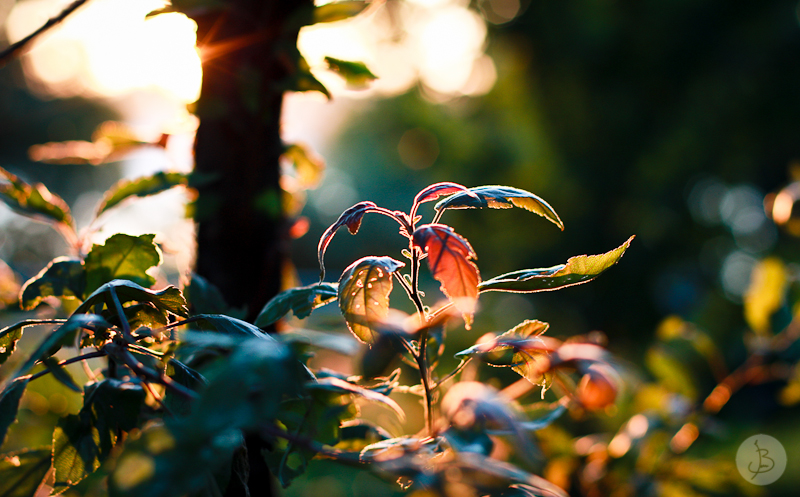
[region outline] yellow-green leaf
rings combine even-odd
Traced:
[[[358,340],[364,343],[374,343],[378,337],[378,329],[380,324],[387,316],[389,309],[389,296],[393,288],[392,273],[406,264],[389,257],[365,257],[355,262],[345,269],[340,279],[338,290],[339,307],[346,321],[348,327]]]
[[[117,234],[107,239],[104,245],[94,245],[84,261],[84,265],[86,273],[86,284],[85,293],[89,294],[104,284],[116,279],[122,279],[131,281],[145,287],[151,287],[155,282],[155,278],[146,273],[149,269],[160,264],[161,260],[161,254],[154,242],[155,234],[147,234],[136,237],[124,234]]]

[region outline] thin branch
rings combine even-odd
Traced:
[[[101,350],[70,358],[65,360],[58,363],[58,366],[65,366],[70,364],[88,359],[99,357],[102,357],[107,355],[105,351]],[[29,381],[31,381],[46,375],[52,371],[48,368],[30,376]]]
[[[68,6],[58,15],[50,19],[41,27],[29,35],[8,47],[0,53],[0,67],[2,67],[12,59],[22,54],[36,38],[60,23],[76,10],[89,0],[76,0]]]
[[[431,387],[433,391],[437,389],[442,385],[457,375],[469,362],[473,358],[469,357],[466,359],[462,359],[458,366],[451,372],[446,376]]]

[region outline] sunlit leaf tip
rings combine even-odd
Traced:
[[[563,230],[564,225],[557,213],[549,204],[540,197],[530,192],[510,186],[490,185],[471,188],[466,192],[458,192],[438,202],[435,206],[435,211],[442,211],[446,209],[471,209],[480,208],[507,209],[515,206],[540,215],[553,223]]]
[[[631,236],[627,241],[617,248],[603,254],[589,256],[585,255],[572,257],[564,264],[549,268],[529,269],[516,271],[500,275],[480,283],[479,288],[480,292],[491,291],[500,291],[518,293],[530,293],[544,291],[551,291],[588,282],[592,280],[617,263],[629,247],[635,236]]]
[[[326,250],[337,230],[343,226],[347,226],[350,234],[356,234],[360,227],[363,216],[372,209],[376,209],[377,205],[373,202],[369,201],[362,201],[345,210],[336,221],[330,226],[326,230],[320,238],[318,245],[318,261],[320,265],[320,281],[324,280],[325,270],[323,259]]]
[[[328,64],[328,68],[343,78],[350,89],[359,90],[368,88],[371,82],[378,78],[363,62],[353,61],[349,61],[326,56],[324,61]]]
[[[118,205],[122,202],[133,197],[144,197],[157,194],[181,185],[185,186],[189,184],[189,174],[180,172],[172,172],[160,171],[151,176],[147,176],[134,179],[124,179],[118,182],[107,191],[97,209],[96,213],[98,216],[104,212]]]
[[[0,167],[0,200],[17,212],[42,222],[55,223],[65,226],[74,234],[76,227],[69,208],[65,201],[60,197],[52,193],[41,183],[31,185],[27,183],[8,171]]]
[[[444,195],[448,195],[459,192],[464,192],[479,201],[480,199],[465,186],[451,182],[441,182],[429,186],[420,191],[414,198],[414,205],[416,206],[422,203],[433,201]]]

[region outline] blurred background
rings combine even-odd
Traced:
[[[453,352],[486,332],[507,330],[525,318],[551,322],[550,334],[564,338],[600,330],[608,337],[608,346],[634,380],[625,398],[634,402],[637,388],[655,382],[689,403],[703,400],[719,381],[690,345],[663,340],[665,323],[683,322],[715,343],[722,362],[732,369],[748,355],[750,339],[779,332],[792,319],[800,257],[793,209],[800,176],[800,25],[797,1],[675,0],[476,0],[390,0],[351,20],[302,29],[298,45],[315,75],[334,93],[332,101],[317,93],[287,94],[284,113],[284,140],[309,144],[327,163],[324,181],[307,196],[308,234],[293,243],[292,257],[302,283],[312,283],[318,273],[316,250],[318,236],[345,208],[364,199],[388,208],[407,210],[415,193],[432,182],[452,181],[468,186],[504,184],[535,192],[553,205],[567,227],[564,232],[522,209],[448,212],[443,219],[473,243],[483,279],[516,269],[559,265],[572,255],[604,253],[637,236],[621,263],[589,285],[536,295],[490,294],[482,298],[474,329],[455,341]],[[197,124],[190,111],[199,94],[203,52],[192,21],[180,13],[145,18],[161,1],[92,0],[68,21],[39,40],[29,53],[0,70],[0,165],[30,182],[42,182],[72,205],[79,226],[85,226],[103,192],[120,177],[137,177],[161,170],[191,170],[193,134]],[[792,494],[800,478],[800,433],[796,428],[797,400],[786,391],[794,366],[782,378],[740,391],[715,418],[718,439],[700,439],[690,454],[710,460],[755,433],[770,433],[784,443],[790,460],[785,476],[770,488],[719,486],[715,494]],[[194,224],[183,216],[187,192],[171,192],[137,202],[106,219],[97,241],[116,232],[157,233],[167,258],[162,280],[175,282],[191,268]],[[74,140],[91,142],[94,129],[107,120],[121,121],[144,142],[170,133],[166,147],[144,147],[108,164],[58,165],[32,161],[33,145]],[[66,248],[54,232],[0,208],[0,257],[20,282],[32,276]],[[355,259],[368,254],[396,256],[403,245],[390,221],[367,216],[358,235],[336,237],[325,262],[334,277]],[[786,295],[770,316],[770,332],[754,333],[744,311],[755,268],[767,257],[780,259]],[[57,0],[0,0],[0,46],[20,40],[70,3]],[[355,89],[325,69],[324,56],[363,61],[379,79],[364,89]],[[603,419],[575,427],[577,434],[616,429],[626,418],[625,406]],[[661,484],[655,495],[714,494],[714,485],[673,488]],[[325,483],[342,495],[368,495],[370,481],[352,491]],[[298,481],[297,495],[312,491],[318,480]],[[797,346],[784,350],[786,362],[795,364]],[[429,294],[439,290],[428,280]]]

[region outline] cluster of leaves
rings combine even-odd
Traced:
[[[487,291],[532,292],[552,290],[590,281],[619,260],[631,241],[603,255],[574,257],[558,267],[517,271],[482,281],[470,242],[439,221],[447,209],[522,207],[564,227],[554,210],[535,194],[514,188],[495,186],[469,188],[453,183],[438,183],[418,193],[408,214],[363,201],[346,210],[319,240],[320,283],[284,291],[266,305],[253,325],[225,314],[195,313],[216,296],[212,287],[198,278],[184,291],[172,286],[153,291],[155,280],[149,273],[161,260],[153,235],[131,236],[118,233],[78,258],[57,258],[22,287],[19,304],[26,310],[59,300],[62,319],[30,319],[0,330],[0,361],[11,366],[0,391],[0,440],[4,439],[18,415],[20,402],[29,383],[47,374],[83,396],[83,408],[56,421],[51,446],[4,454],[0,466],[0,495],[33,495],[44,485],[54,493],[167,496],[223,491],[234,480],[247,482],[249,467],[245,436],[257,436],[264,441],[263,459],[283,486],[304,472],[312,458],[323,457],[364,466],[405,486],[455,496],[467,488],[482,495],[565,495],[558,487],[530,471],[544,462],[531,434],[557,419],[567,408],[599,410],[614,402],[619,384],[603,349],[592,343],[566,342],[543,336],[549,325],[531,320],[455,354],[462,361],[454,371],[440,377],[437,369],[444,347],[446,325],[459,314],[467,327],[473,322],[477,297]],[[381,213],[397,221],[410,247],[402,253],[409,260],[411,273],[400,274],[406,264],[390,257],[364,257],[346,268],[336,284],[324,282],[324,253],[339,228],[346,226],[355,235],[366,213]],[[322,332],[288,330],[272,336],[261,330],[292,313],[301,318],[336,300],[350,332],[368,348],[361,377],[308,367],[311,348],[339,346]],[[513,369],[527,382],[560,392],[542,415],[531,421],[510,397],[484,384],[471,381],[454,382],[472,361]],[[5,172],[8,184],[0,194],[5,202],[21,212],[73,229],[66,204],[40,185],[32,186]],[[402,424],[406,413],[390,395],[396,390],[419,396],[427,427],[416,435],[393,436],[390,429],[363,418],[358,406],[366,401],[387,408]],[[99,215],[130,196],[142,196],[185,183],[185,178],[158,177],[121,184],[106,195],[98,211]],[[419,266],[424,259],[448,300],[434,309],[424,304],[419,287]],[[402,315],[388,306],[395,280],[418,309],[414,316]],[[32,326],[50,327],[32,351],[15,349],[25,329]],[[419,376],[419,384],[402,385],[400,368],[387,373],[398,358],[406,361]],[[497,442],[513,446],[516,465],[490,456]],[[419,206],[437,200],[433,223],[420,224]],[[83,362],[89,381],[81,386],[71,365]],[[62,360],[66,348],[76,352]]]

